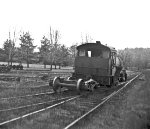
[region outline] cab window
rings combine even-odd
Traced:
[[[85,51],[86,50],[80,50],[78,53],[79,56],[86,56]]]
[[[78,56],[82,56],[91,57],[100,57],[106,59],[108,59],[110,54],[109,51],[106,51],[98,49],[93,49],[83,50],[84,49],[78,51]]]
[[[91,51],[88,51],[88,57],[91,57]]]
[[[97,49],[93,49],[91,52],[91,57],[101,57],[102,56],[102,52],[101,51]]]

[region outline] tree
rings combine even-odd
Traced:
[[[120,50],[119,49],[118,54],[119,56],[122,60],[124,68],[125,67],[129,67],[131,64],[132,59],[131,61],[131,59],[132,57],[129,49],[127,48],[122,51]]]
[[[0,49],[0,53],[1,57],[0,55],[0,61],[5,61],[5,54],[3,49],[1,47]]]
[[[23,57],[23,52],[21,47],[17,47],[16,49],[16,53],[15,58],[16,56],[17,61],[21,66],[22,63],[24,58]]]
[[[125,68],[126,67],[135,67],[139,69],[146,68],[150,62],[149,56],[150,54],[150,49],[148,48],[126,48],[123,50],[119,50],[118,53],[123,62]]]
[[[75,58],[77,53],[77,48],[76,50],[77,44],[73,44],[75,45],[70,46],[69,50],[70,56],[70,64],[73,65],[74,63]]]
[[[9,39],[8,39],[4,42],[3,46],[4,52],[6,56],[8,63],[9,66],[10,64],[10,62],[12,66],[12,61],[15,54],[15,44],[13,40]]]
[[[39,49],[40,53],[40,57],[44,65],[44,68],[46,68],[46,64],[48,63],[48,59],[50,52],[50,40],[48,40],[48,37],[47,39],[44,35],[41,41],[41,47]]]
[[[89,43],[93,41],[93,39],[89,34],[85,34],[85,36],[84,38],[81,34],[81,41],[82,39],[81,44]]]
[[[50,51],[49,58],[51,61],[51,70],[52,68],[52,64],[56,65],[55,66],[55,70],[56,68],[56,66],[59,58],[58,57],[59,54],[57,54],[61,51],[59,51],[60,45],[58,42],[60,37],[60,34],[58,30],[53,30],[53,32],[50,26],[50,46],[53,46],[51,47],[50,47]]]
[[[33,55],[34,50],[36,46],[33,45],[33,39],[32,39],[30,34],[29,33],[29,32],[24,33],[26,34],[20,35],[20,40],[21,42],[20,47],[21,45],[20,49],[21,47],[21,52],[23,56],[23,59],[26,60],[27,66],[28,69],[29,67],[29,62]]]
[[[60,67],[60,64],[64,66],[67,66],[69,63],[69,49],[64,45],[62,45],[59,50],[58,55],[59,53],[58,58],[57,60],[59,65]]]

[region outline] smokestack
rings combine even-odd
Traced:
[[[97,44],[101,44],[101,42],[100,41],[96,41]]]

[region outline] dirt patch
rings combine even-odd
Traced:
[[[74,127],[72,128],[81,129],[99,129],[97,128],[104,129],[150,129],[150,81],[150,71],[144,71],[142,76],[129,86],[127,89],[115,96],[110,100],[101,108],[96,111],[85,120],[79,123]]]

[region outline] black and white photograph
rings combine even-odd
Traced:
[[[1,0],[0,3],[0,129],[150,129],[150,0]]]

